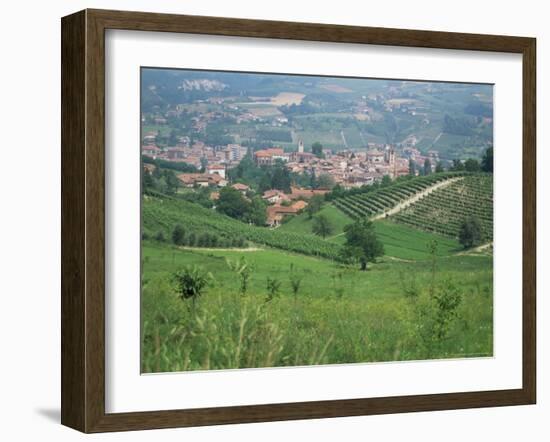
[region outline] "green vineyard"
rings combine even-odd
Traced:
[[[241,238],[246,241],[291,252],[337,260],[340,260],[340,245],[325,241],[316,236],[286,232],[248,225],[196,204],[182,200],[164,196],[144,195],[142,206],[142,219],[143,233],[148,237],[154,237],[160,232],[165,238],[169,238],[174,227],[179,224],[188,233],[199,235],[207,233],[216,235],[224,239]]]
[[[349,216],[355,219],[365,217],[371,217],[375,215],[380,214],[435,184],[448,179],[462,176],[463,174],[455,172],[447,172],[419,177],[414,177],[403,181],[399,181],[387,187],[365,193],[348,196],[336,199],[333,203],[336,207]]]
[[[393,221],[426,231],[433,232],[453,237],[458,236],[461,224],[467,217],[475,217],[480,221],[483,241],[491,241],[493,237],[493,185],[492,174],[469,175],[446,186],[435,190],[415,203],[397,213],[391,217]]]

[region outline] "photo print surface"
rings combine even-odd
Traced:
[[[487,357],[493,354],[493,85],[483,84],[152,68],[141,68],[141,166],[142,170],[141,235],[141,371],[146,373]]]

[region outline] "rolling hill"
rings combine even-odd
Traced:
[[[340,246],[315,236],[269,229],[246,224],[196,204],[175,198],[144,195],[142,206],[142,225],[144,236],[153,237],[161,231],[165,238],[169,238],[175,226],[180,224],[187,233],[198,235],[206,233],[213,234],[225,239],[239,237],[246,241],[291,252],[337,260],[339,259]]]
[[[334,205],[339,209],[350,217],[354,219],[365,217],[372,217],[387,212],[397,205],[414,197],[445,181],[462,177],[465,173],[455,172],[446,172],[423,176],[416,177],[396,182],[386,187],[380,188],[376,190],[372,190],[368,187],[365,188],[365,192],[342,197],[334,200]]]
[[[452,237],[458,236],[462,220],[471,217],[475,217],[480,221],[483,241],[491,241],[493,237],[493,183],[492,176],[486,173],[467,176],[444,187],[435,190],[418,201],[391,217],[396,222],[426,231],[433,232]]]
[[[482,240],[488,242],[492,240],[493,234],[493,183],[491,174],[478,173],[474,174],[461,174],[445,173],[410,179],[378,190],[337,199],[332,203],[352,220],[367,216],[373,220],[384,219],[413,229],[437,234],[450,238],[457,238],[462,221],[470,217],[475,217],[480,221],[482,230]]]

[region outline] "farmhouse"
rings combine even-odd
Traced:
[[[298,212],[298,210],[290,206],[275,205],[273,206],[269,206],[266,210],[266,224],[271,227],[275,227],[279,225],[284,217],[290,215],[296,215]]]
[[[263,199],[268,202],[272,204],[279,203],[282,201],[287,201],[291,199],[283,192],[279,190],[273,189],[272,190],[268,190],[263,193],[262,198]]]
[[[290,206],[293,208],[297,210],[298,212],[306,208],[307,207],[308,203],[302,200],[300,200],[295,202]]]
[[[307,207],[307,202],[303,201],[297,201],[289,206],[285,206],[278,204],[273,205],[266,208],[266,224],[271,227],[275,227],[279,226],[282,221],[284,217],[296,215],[306,207]]]
[[[240,183],[236,183],[231,186],[231,187],[237,190],[243,194],[243,195],[247,193],[246,192],[250,190],[250,187],[244,184]]]
[[[226,170],[224,165],[210,165],[206,168],[206,172],[211,175],[217,174],[218,175],[224,179],[225,179],[226,175]]]
[[[217,174],[213,174],[189,173],[184,173],[177,176],[184,186],[189,188],[196,187],[206,187],[210,186],[223,187],[227,185],[227,182],[224,178]]]

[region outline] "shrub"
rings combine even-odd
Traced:
[[[275,278],[272,278],[268,277],[266,281],[267,296],[266,301],[266,302],[270,302],[271,301],[276,297],[277,297],[280,291],[281,282]]]
[[[174,276],[178,289],[180,298],[183,300],[191,299],[193,303],[193,306],[195,306],[196,301],[207,287],[213,278],[211,274],[200,267],[194,266],[189,266],[175,273]]]
[[[465,249],[470,248],[477,245],[481,242],[482,235],[481,228],[481,223],[477,217],[470,217],[462,222],[459,233],[459,242],[463,245]]]
[[[183,245],[184,243],[185,236],[185,232],[183,228],[180,224],[177,224],[174,228],[172,232],[172,242],[176,245]]]

